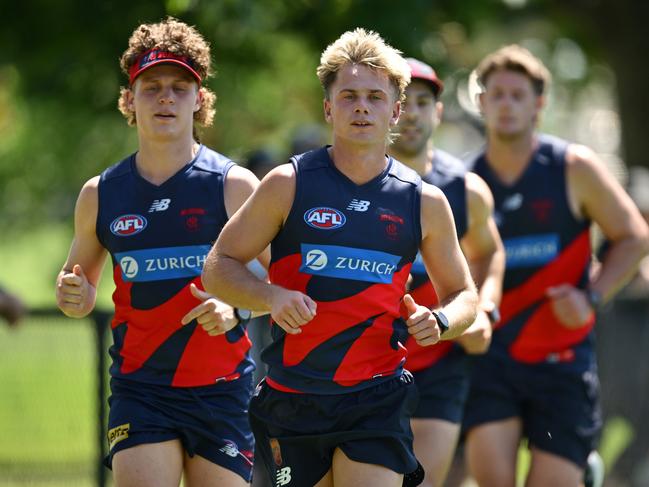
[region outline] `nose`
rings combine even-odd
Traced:
[[[364,99],[360,98],[358,99],[355,109],[355,113],[361,113],[366,114],[370,113],[368,108],[367,103]]]
[[[161,90],[159,99],[159,103],[164,105],[165,104],[171,104],[175,103],[175,99],[173,93],[173,89],[170,87]]]

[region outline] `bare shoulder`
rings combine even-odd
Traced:
[[[283,220],[287,217],[294,200],[296,188],[296,176],[294,168],[291,164],[282,164],[272,169],[263,179],[251,199],[254,203],[254,207],[260,211],[277,213]]]
[[[437,228],[446,221],[450,221],[452,226],[454,226],[452,213],[447,199],[443,192],[437,187],[424,182],[422,185],[421,206],[421,218],[422,236],[425,237],[431,233],[433,228]]]
[[[587,173],[596,170],[600,168],[604,168],[601,160],[594,150],[587,146],[579,144],[570,144],[567,149],[566,154],[566,163],[570,172]]]
[[[445,196],[441,190],[436,186],[423,182],[422,185],[422,195],[421,199],[422,203],[422,210],[426,209],[426,211],[433,211],[438,210],[442,208],[444,204],[448,204]]]
[[[84,211],[85,209],[96,210],[98,205],[98,192],[100,176],[95,176],[87,181],[83,186],[79,194],[77,201],[77,211]]]
[[[465,179],[465,183],[470,211],[483,210],[491,212],[494,206],[494,202],[492,193],[485,181],[478,175],[472,172],[467,172]]]
[[[258,178],[248,169],[242,166],[235,165],[227,172],[226,179],[226,185],[230,185],[235,187],[240,190],[246,189],[247,188],[253,190],[258,186],[259,182]]]
[[[98,194],[100,177],[96,176],[87,181],[83,186],[80,192],[76,203],[75,212],[75,231],[77,234],[90,233],[94,234],[98,212],[99,202],[99,198]]]

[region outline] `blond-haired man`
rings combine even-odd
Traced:
[[[324,114],[333,131],[333,145],[298,155],[270,172],[253,196],[226,226],[206,262],[202,278],[207,290],[240,307],[271,311],[274,342],[263,352],[270,371],[251,402],[251,421],[262,457],[275,485],[360,486],[400,486],[405,475],[418,470],[413,451],[409,417],[417,401],[411,375],[402,369],[406,354],[403,342],[410,332],[422,346],[459,335],[475,319],[477,295],[459,247],[447,201],[439,190],[422,182],[417,174],[385,154],[391,128],[398,122],[404,91],[411,77],[406,61],[376,33],[358,29],[344,34],[324,51],[317,72],[325,93]],[[442,307],[435,312],[418,305],[404,292],[409,271],[419,249],[439,291]],[[263,282],[247,272],[244,264],[271,243],[270,283]],[[409,486],[420,482],[406,475]]]

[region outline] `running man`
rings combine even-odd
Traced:
[[[398,137],[390,147],[390,154],[417,172],[424,181],[440,188],[448,200],[454,217],[458,239],[480,293],[477,319],[464,333],[453,341],[444,341],[431,348],[419,346],[412,336],[407,341],[408,356],[405,368],[413,373],[420,397],[419,403],[411,421],[414,437],[415,454],[425,469],[425,487],[440,486],[444,484],[458,441],[463,412],[469,388],[469,354],[483,354],[490,344],[492,324],[497,321],[504,266],[504,251],[493,217],[493,199],[489,189],[480,177],[467,171],[462,161],[435,147],[432,136],[442,117],[443,105],[439,98],[443,89],[443,84],[432,67],[416,59],[408,58],[412,80],[406,90],[406,101],[397,127]],[[438,305],[437,295],[419,255],[412,268],[411,294],[417,303],[433,308]]]
[[[70,252],[57,281],[57,302],[62,311],[70,317],[84,317],[94,308],[96,287],[107,253],[111,258],[115,284],[111,383],[108,435],[110,453],[106,464],[112,467],[116,486],[179,486],[182,475],[186,486],[246,486],[250,481],[254,442],[247,415],[252,388],[250,346],[245,327],[250,312],[231,308],[202,289],[200,275],[207,253],[227,221],[259,184],[251,172],[199,143],[194,134],[194,123],[209,127],[214,114],[215,95],[202,84],[210,74],[210,50],[206,40],[192,27],[171,18],[156,24],[143,24],[136,28],[120,61],[130,84],[120,92],[119,108],[130,124],[137,127],[139,150],[87,182],[80,192],[75,213],[75,233]]]
[[[267,175],[254,195],[227,224],[207,259],[202,276],[207,290],[239,307],[271,311],[274,342],[263,352],[270,371],[251,402],[251,421],[260,452],[275,485],[324,486],[401,486],[405,479],[408,486],[420,483],[409,421],[418,397],[410,374],[402,369],[407,353],[403,344],[410,333],[422,347],[459,336],[475,319],[477,295],[456,237],[451,211],[441,190],[424,183],[416,173],[385,154],[391,129],[397,123],[410,72],[407,62],[376,33],[358,29],[345,33],[323,51],[317,73],[324,90],[324,114],[333,131],[333,144],[296,156]],[[433,311],[403,294],[416,252],[420,251],[440,296],[440,307]],[[247,271],[245,264],[271,243],[270,283],[263,282]]]
[[[464,424],[468,431],[466,448],[469,470],[481,487],[514,487],[517,455],[521,438],[526,438],[532,455],[526,487],[580,486],[588,456],[595,447],[601,421],[598,398],[599,390],[593,340],[594,313],[601,304],[611,298],[636,271],[639,261],[649,250],[649,231],[635,205],[591,149],[535,132],[551,76],[542,62],[521,46],[509,45],[487,56],[479,65],[476,72],[483,91],[479,96],[487,134],[487,147],[473,162],[473,169],[485,180],[494,195],[497,225],[506,249],[506,267],[500,320],[493,333],[491,346],[487,354],[478,358],[473,373]],[[598,272],[592,277],[589,268],[591,258],[590,231],[592,223],[598,224],[611,245]]]

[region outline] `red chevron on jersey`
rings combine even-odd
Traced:
[[[113,328],[128,321],[128,328],[120,354],[123,359],[120,372],[126,375],[140,369],[156,350],[173,334],[182,326],[180,322],[185,313],[199,304],[196,298],[191,294],[188,283],[178,294],[154,309],[148,310],[140,310],[130,307],[130,295],[132,283],[123,282],[119,264],[114,270],[116,289],[114,295],[116,311],[112,324]],[[224,335],[212,337],[197,325],[178,364],[172,381],[173,386],[192,386],[212,383],[219,378],[226,380],[232,380],[238,377],[236,369],[250,348],[251,342],[246,335],[235,343],[229,343]],[[228,354],[215,354],[214,349],[228,350]],[[202,289],[200,278],[195,278],[192,282]],[[155,327],[137,325],[141,323],[147,324],[156,323]]]
[[[395,354],[384,354],[377,356],[376,350],[391,350],[391,338],[393,334],[393,323],[395,318],[387,313],[374,319],[372,325],[366,329],[358,339],[353,343],[345,357],[341,362],[334,376],[334,382],[346,387],[354,386],[369,377],[391,376],[403,363],[407,354],[406,350],[399,342],[398,346],[401,353]]]
[[[392,335],[392,321],[399,318],[399,303],[401,291],[409,274],[411,265],[408,264],[394,274],[392,285],[376,284],[359,293],[343,299],[327,302],[317,301],[317,308],[316,317],[302,328],[302,333],[295,335],[286,335],[284,347],[283,364],[288,367],[299,364],[309,353],[324,342],[346,330],[370,319],[380,310],[390,321],[389,329],[378,327],[387,337],[387,347],[374,350],[374,358],[378,357],[378,351],[393,350],[389,345],[389,340]],[[399,355],[397,362],[406,357],[405,352]],[[383,303],[396,303],[391,305]]]
[[[584,230],[570,245],[568,245],[554,261],[548,264],[537,272],[522,285],[506,291],[503,295],[501,309],[501,319],[496,328],[504,326],[515,316],[522,311],[537,302],[544,299],[547,288],[565,283],[576,284],[582,276],[585,269],[590,259],[591,252],[589,234],[588,230]]]
[[[547,288],[563,284],[577,285],[582,277],[590,259],[590,246],[589,231],[584,231],[551,263],[541,269],[523,285],[504,293],[502,304],[502,319],[499,327],[505,326],[519,313],[540,301],[540,305],[522,327],[516,339],[510,347],[512,357],[522,362],[534,363],[544,360],[552,353],[561,353],[570,347],[582,341],[590,332],[594,324],[594,315],[584,326],[577,329],[569,329],[562,325],[554,314],[550,302],[545,296]]]

